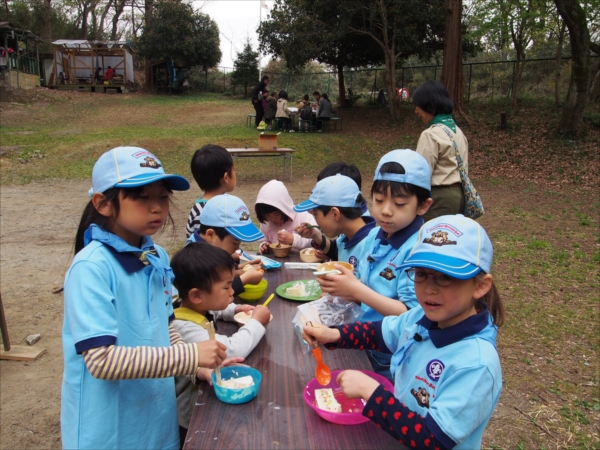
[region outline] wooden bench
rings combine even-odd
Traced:
[[[231,154],[233,158],[261,158],[265,157],[270,158],[283,158],[283,182],[285,178],[287,162],[289,161],[289,182],[293,181],[293,154],[296,149],[286,148],[278,148],[275,150],[260,150],[257,148],[227,148],[227,151]]]

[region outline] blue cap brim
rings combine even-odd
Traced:
[[[179,175],[169,174],[153,174],[150,173],[146,174],[141,174],[123,181],[114,185],[114,187],[125,188],[130,188],[139,187],[159,181],[164,180],[166,185],[171,189],[178,191],[184,191],[190,188],[189,182],[183,177]]]
[[[315,209],[320,206],[309,200],[305,200],[307,201],[302,202],[299,204],[294,206],[294,208],[293,208],[295,212],[302,212],[309,211]]]
[[[226,231],[237,239],[243,242],[253,242],[264,237],[263,233],[253,224],[251,223],[240,227],[225,227]]]
[[[474,277],[481,271],[480,267],[460,259],[436,253],[421,252],[412,255],[404,261],[404,263],[397,267],[397,270],[416,267],[421,268],[426,268],[434,270],[458,279],[469,279]]]

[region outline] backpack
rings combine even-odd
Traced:
[[[312,111],[311,107],[309,103],[304,103],[304,105],[301,111],[300,116],[301,119],[307,121],[311,120],[312,116]]]

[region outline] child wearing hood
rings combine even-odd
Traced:
[[[286,187],[281,181],[271,180],[260,189],[255,206],[255,210],[257,217],[260,222],[260,230],[265,236],[261,240],[260,253],[268,252],[269,248],[269,244],[277,242],[284,244],[292,245],[292,250],[298,251],[305,248],[311,247],[311,239],[303,238],[292,230],[304,223],[313,225],[317,225],[314,216],[307,212],[298,213],[293,210],[294,203]]]

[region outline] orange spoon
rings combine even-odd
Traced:
[[[316,378],[319,383],[324,386],[329,384],[331,381],[331,371],[327,365],[322,361],[322,355],[321,350],[316,341],[312,343],[313,347],[312,353],[315,358],[317,362],[316,369]]]

